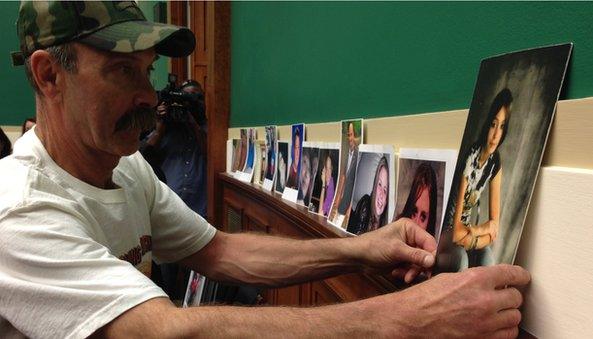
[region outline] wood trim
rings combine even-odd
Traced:
[[[349,233],[328,223],[326,219],[322,216],[308,212],[306,207],[281,199],[281,194],[274,192],[269,192],[258,186],[253,184],[248,184],[235,179],[230,175],[226,173],[220,173],[218,177],[223,187],[222,191],[228,188],[238,194],[249,198],[253,201],[269,207],[277,213],[281,214],[283,218],[302,233],[310,236],[313,238],[333,238],[351,236]],[[361,274],[381,288],[381,293],[386,293],[391,292],[400,288],[391,281],[388,277],[375,275]],[[222,211],[223,207],[218,209]]]
[[[170,22],[175,25],[187,27],[187,1],[169,1],[170,7]],[[171,58],[171,73],[178,75],[178,79],[188,79],[187,68],[187,58]]]
[[[206,29],[207,33],[208,55],[209,63],[207,79],[210,89],[207,94],[209,106],[208,111],[208,139],[207,152],[208,156],[207,169],[207,198],[208,203],[207,210],[209,221],[214,224],[219,224],[222,217],[220,208],[222,201],[222,190],[217,174],[226,170],[226,143],[228,136],[230,105],[230,26],[231,2],[207,2],[207,15],[213,16],[212,20],[208,20],[209,25]]]

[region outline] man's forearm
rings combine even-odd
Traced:
[[[226,234],[219,231],[212,242],[202,251],[185,259],[181,262],[215,280],[221,281],[246,283],[254,285],[267,286],[284,286],[356,271],[361,268],[361,264],[357,259],[361,250],[354,239],[328,239],[298,240],[254,234]]]
[[[310,308],[286,307],[252,307],[206,306],[186,308],[176,308],[166,299],[160,298],[147,301],[129,310],[95,333],[95,337],[114,338],[144,337],[173,338],[263,338],[344,337],[348,336],[365,337],[376,335],[379,326],[372,326],[368,320],[372,320],[372,307],[369,302],[365,301]]]

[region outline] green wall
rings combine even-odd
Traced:
[[[480,59],[521,49],[572,41],[574,45],[571,63],[561,100],[593,96],[593,2],[233,2],[232,9],[231,127],[271,124],[312,123],[359,117],[380,117],[467,108],[470,104]]]
[[[11,63],[10,52],[18,50],[19,47],[15,25],[18,14],[19,2],[13,1],[7,2],[0,2],[0,39],[1,43],[0,48],[0,125],[20,125],[26,117],[34,116],[35,112],[34,98],[33,91],[27,82],[23,67],[13,67]],[[166,84],[167,78],[169,57],[161,57],[155,64],[155,70],[151,77],[152,82],[156,89],[161,89]],[[139,5],[148,19],[153,20],[153,7],[156,2],[152,1],[140,1]]]

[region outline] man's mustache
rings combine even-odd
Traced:
[[[116,123],[115,132],[126,131],[137,129],[141,131],[146,131],[154,128],[156,121],[156,109],[152,107],[136,107],[122,116]]]

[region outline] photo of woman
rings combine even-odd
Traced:
[[[334,198],[336,187],[339,151],[337,143],[333,148],[321,148],[320,151],[318,170],[309,205],[309,211],[313,213],[320,214],[327,218]]]
[[[277,164],[278,162],[275,186],[275,191],[282,194],[285,188],[287,170],[288,148],[288,142],[277,141],[278,160]]]
[[[357,174],[352,193],[351,209],[346,213],[347,217],[345,220],[344,229],[353,234],[360,234],[377,229],[387,224],[393,216],[394,208],[393,200],[395,193],[395,171],[393,150],[393,146],[389,145],[360,145],[359,152],[359,162]]]
[[[384,154],[380,158],[376,167],[371,192],[363,195],[358,201],[355,208],[350,214],[347,231],[357,235],[371,231],[383,226],[387,223],[388,206],[389,198],[389,167],[387,158]],[[365,162],[374,160],[375,154],[369,153],[363,153],[361,157],[361,162],[359,166],[364,166]],[[360,168],[362,174],[364,167]],[[357,187],[355,185],[355,193]]]
[[[566,44],[515,52],[482,60],[472,102],[467,119],[438,245],[436,263],[433,273],[461,271],[469,267],[492,265],[500,263],[512,264],[515,256],[539,169],[572,45]]]
[[[274,179],[276,168],[276,150],[277,130],[276,126],[265,126],[266,136],[266,144],[267,154],[266,158],[267,160],[265,174],[266,172],[265,179],[273,181]]]
[[[489,247],[496,238],[498,233],[500,216],[500,189],[503,176],[501,166],[501,158],[497,148],[503,144],[507,131],[511,115],[511,105],[513,98],[509,89],[505,88],[498,93],[491,106],[488,118],[482,129],[478,139],[471,148],[465,162],[465,167],[458,192],[453,223],[453,242],[466,250],[468,267],[490,265],[495,264]],[[482,191],[488,186],[489,202],[486,212],[489,216],[484,223],[478,223],[480,212],[480,198]],[[471,217],[474,210],[476,217],[473,222]]]
[[[435,161],[428,161],[405,159],[400,159],[400,174],[398,186],[398,207],[404,203],[399,212],[394,219],[395,221],[403,217],[410,219],[433,236],[435,236],[436,225],[439,225],[440,215],[437,209],[439,202],[437,198],[439,189],[442,197],[443,184],[442,179],[438,182],[436,173],[431,163],[435,164],[437,168],[441,169],[440,172],[444,172],[444,163]],[[410,190],[407,189],[406,181],[410,181],[409,177],[405,168],[415,168],[411,181]]]
[[[304,206],[308,206],[310,201],[311,195],[313,188],[315,177],[317,173],[319,157],[319,149],[314,147],[310,147],[306,145],[303,148],[300,178],[299,188],[298,192],[297,203]]]

